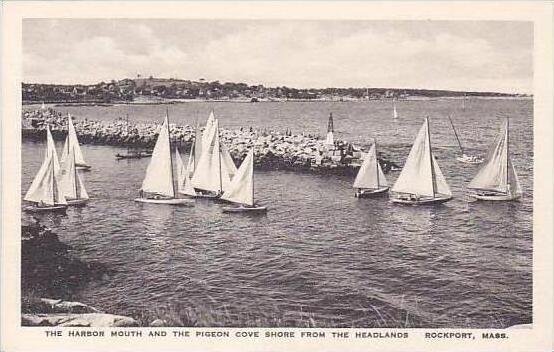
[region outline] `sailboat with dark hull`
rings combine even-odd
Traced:
[[[364,198],[383,195],[390,189],[377,157],[377,144],[375,140],[374,143],[365,157],[356,177],[353,186],[356,190],[355,197],[360,198]]]
[[[237,172],[228,188],[221,197],[221,200],[236,204],[239,206],[231,207],[225,207],[221,210],[225,213],[263,213],[267,212],[267,207],[256,204],[254,200],[254,189],[253,166],[253,160],[254,156],[253,149],[251,149],[237,171]]]
[[[175,205],[187,205],[191,204],[192,200],[177,197],[177,192],[175,188],[173,164],[171,153],[168,115],[166,112],[166,116],[160,130],[154,149],[152,157],[146,171],[146,175],[140,190],[140,197],[135,199],[136,202]]]
[[[452,199],[452,194],[446,181],[432,152],[428,117],[425,121],[419,131],[400,175],[391,190],[390,200],[394,203],[412,205],[429,205],[443,203]]]
[[[488,154],[486,163],[481,168],[472,180],[467,187],[470,191],[469,196],[477,200],[494,201],[507,201],[516,200],[520,198],[522,194],[521,186],[515,169],[510,159],[509,146],[509,119],[506,118],[503,128],[497,137]]]
[[[47,146],[44,160],[29,189],[23,199],[33,204],[23,208],[24,212],[37,213],[60,212],[65,213],[68,205],[60,186],[58,173],[59,173],[60,166],[50,131],[47,126]]]

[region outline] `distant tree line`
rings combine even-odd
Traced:
[[[224,82],[215,81],[209,82],[202,79],[197,81],[149,77],[97,83],[93,85],[80,85],[36,84],[22,83],[22,100],[28,102],[103,102],[132,101],[141,96],[174,99],[215,99],[222,100],[245,99],[280,99],[300,99],[304,100],[321,99],[329,100],[344,99],[404,99],[412,96],[429,97],[451,97],[474,96],[505,97],[516,95],[503,93],[487,92],[471,92],[440,90],[376,88],[345,88],[301,89],[284,86],[276,87],[265,87],[261,85],[249,85],[244,83]]]

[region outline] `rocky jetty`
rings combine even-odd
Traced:
[[[326,145],[324,140],[311,135],[301,134],[293,134],[289,131],[272,131],[241,128],[237,130],[220,129],[221,142],[226,145],[235,161],[242,160],[250,147],[255,146],[255,167],[259,169],[304,171],[346,174],[354,174],[362,163],[363,152],[353,144],[338,140],[332,145]],[[152,148],[155,143],[160,125],[155,123],[128,123],[124,120],[108,121],[76,119],[74,123],[81,143],[142,148]],[[50,126],[54,139],[63,140],[67,133],[67,116],[49,108],[23,112],[23,139],[44,140],[46,125]],[[182,150],[188,151],[195,137],[195,129],[190,125],[183,126],[170,124],[171,142]],[[379,159],[385,173],[398,166],[385,155],[380,152]]]

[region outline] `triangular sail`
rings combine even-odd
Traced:
[[[421,127],[412,147],[404,166],[397,180],[392,189],[392,192],[414,194],[424,196],[429,196],[434,197],[433,171],[431,165],[431,152],[430,148],[427,121]]]
[[[215,124],[215,116],[213,110],[212,110],[208,118],[204,131],[202,135],[202,146],[205,147],[209,146],[209,144],[211,140],[211,135],[212,135]]]
[[[48,126],[47,127],[46,129],[47,133],[47,150],[46,152],[47,156],[51,154],[53,157],[54,171],[57,175],[58,174],[60,170],[60,163],[57,154],[54,142],[52,135]]]
[[[45,156],[45,160],[41,166],[30,187],[24,198],[25,200],[38,203],[42,202],[46,205],[63,204],[67,204],[64,196],[59,186],[57,178],[54,171],[54,158],[52,154]]]
[[[398,118],[398,114],[397,111],[396,106],[393,102],[393,119],[394,119]]]
[[[221,151],[222,167],[225,167],[230,178],[232,179],[236,173],[237,169],[235,164],[231,156],[229,151],[225,145],[221,143]]]
[[[153,152],[151,159],[146,171],[146,175],[142,185],[141,190],[145,192],[154,193],[171,197],[175,197],[173,181],[173,175],[171,155],[169,133],[168,117],[166,116],[163,123],[160,128],[159,133]]]
[[[508,160],[509,167],[508,168],[508,178],[510,187],[510,191],[512,195],[520,195],[523,193],[522,190],[517,174],[511,160]]]
[[[239,168],[229,187],[220,198],[234,203],[243,204],[250,206],[254,205],[253,163],[253,149],[251,149],[242,163]]]
[[[450,188],[447,183],[445,178],[434,156],[435,155],[432,155],[433,165],[433,170],[435,175],[434,180],[435,185],[434,186],[435,192],[444,195],[451,196],[452,194]]]
[[[334,136],[332,131],[329,131],[327,134],[325,144],[330,146],[334,145]]]
[[[354,182],[353,188],[375,189],[387,186],[387,182],[383,172],[379,164],[377,157],[376,149],[374,144],[366,155],[358,173]]]
[[[501,133],[497,137],[488,154],[487,159],[476,175],[468,185],[468,188],[508,193],[508,165],[507,124]]]
[[[203,151],[191,181],[194,188],[219,193],[227,189],[230,182],[230,178],[226,168],[222,166],[221,150],[219,140],[219,133],[218,122],[216,119],[208,145],[203,146]]]
[[[81,165],[86,165],[77,137],[76,131],[73,124],[72,119],[70,114],[68,114],[68,133],[65,146],[64,144],[64,151],[62,152],[62,156],[61,161],[64,162],[67,157],[69,153],[70,148],[74,150],[75,154],[75,158],[76,164]]]
[[[66,198],[71,199],[89,199],[88,195],[84,186],[84,183],[81,176],[76,168],[74,150],[70,150],[69,155],[65,162],[62,165],[59,175],[59,180],[60,188]]]
[[[194,164],[192,169],[189,169],[192,175],[199,161],[202,154],[203,148],[202,149],[203,139],[204,137],[201,130],[199,126],[196,127],[195,135],[195,139],[193,149],[194,147],[194,154],[190,155],[193,156]]]
[[[180,153],[176,147],[176,160],[177,178],[178,192],[187,195],[194,196],[197,194],[192,186],[189,175],[188,166],[186,168],[183,162]],[[189,158],[189,166],[191,164]]]

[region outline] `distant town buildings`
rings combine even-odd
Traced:
[[[399,89],[371,88],[346,88],[300,89],[283,86],[279,87],[266,87],[262,85],[248,85],[244,83],[224,82],[214,81],[210,82],[202,78],[197,81],[148,77],[148,79],[137,73],[137,78],[131,79],[113,80],[109,83],[103,82],[92,85],[80,85],[36,84],[22,83],[22,98],[24,102],[101,102],[106,103],[151,99],[175,99],[229,100],[265,101],[280,100],[321,100],[338,101],[392,99],[406,99],[413,96],[438,97],[489,96],[523,96],[514,94],[471,92],[459,92],[439,90]]]

